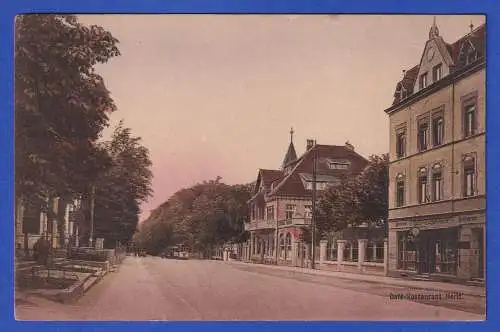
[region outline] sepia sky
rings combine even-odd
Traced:
[[[299,155],[304,152],[307,138],[315,138],[319,144],[342,145],[348,140],[362,156],[389,152],[388,116],[382,111],[391,105],[396,82],[402,77],[402,71],[419,63],[433,16],[289,15],[87,15],[79,17],[83,23],[101,25],[119,39],[121,56],[98,68],[119,109],[111,117],[113,127],[121,118],[150,150],[154,174],[153,187],[155,194],[143,207],[142,219],[178,189],[220,176],[228,184],[245,183],[255,180],[259,168],[276,169],[280,167],[290,140],[290,126],[294,128],[294,144]],[[437,16],[437,24],[445,41],[451,43],[470,31],[471,22],[476,26],[485,22],[484,16]],[[108,129],[103,137],[110,137]]]

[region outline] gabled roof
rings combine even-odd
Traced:
[[[445,43],[445,49],[440,51],[447,51],[454,66],[450,69],[452,73],[462,69],[467,65],[460,61],[460,52],[464,44],[471,43],[476,51],[477,53],[477,59],[484,59],[486,52],[485,46],[486,42],[485,35],[485,23],[461,38],[452,44]],[[412,94],[419,70],[419,64],[406,72],[402,80],[397,83],[395,95],[394,96],[393,105],[399,104],[402,100],[398,92],[402,85],[408,93],[408,97]],[[441,37],[440,40],[444,42]]]
[[[307,190],[304,186],[302,178],[308,174],[312,174],[313,170],[313,165],[314,155],[316,155],[318,161],[317,176],[322,178],[326,176],[330,178],[339,177],[349,172],[355,174],[359,173],[367,166],[368,162],[365,158],[360,155],[353,150],[345,146],[325,145],[315,145],[304,153],[298,160],[291,172],[278,182],[275,182],[274,188],[268,194],[268,196],[288,196],[309,198],[312,194],[312,190]],[[351,165],[349,170],[329,169],[326,165],[329,159],[336,159],[349,160]]]
[[[259,191],[259,189],[262,183],[268,191],[271,187],[271,183],[277,180],[282,179],[284,175],[282,171],[280,170],[259,169],[259,170],[253,193],[255,196]]]

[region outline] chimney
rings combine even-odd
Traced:
[[[311,139],[308,139],[307,141],[306,150],[310,150],[316,143],[315,140]]]
[[[350,141],[346,141],[345,146],[346,148],[352,151],[354,151],[354,147],[353,145],[348,142]]]

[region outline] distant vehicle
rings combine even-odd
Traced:
[[[189,259],[189,252],[186,246],[182,245],[174,245],[176,246],[171,246],[162,252],[160,256],[163,258],[182,259],[182,260]]]

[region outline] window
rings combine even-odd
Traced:
[[[405,192],[405,187],[404,178],[400,173],[396,179],[396,207],[400,207],[404,206],[405,202],[404,198]]]
[[[345,170],[349,168],[349,163],[347,162],[340,162],[328,161],[328,168],[331,169],[336,169]]]
[[[464,132],[464,136],[467,137],[474,135],[476,131],[476,104],[475,100],[471,100],[464,105],[464,126],[463,124]]]
[[[401,131],[397,133],[396,138],[396,150],[397,158],[401,158],[405,157],[406,143],[406,135],[405,131]]]
[[[419,203],[425,203],[429,201],[427,197],[427,173],[425,169],[426,168],[424,168],[419,171],[418,180],[418,191]]]
[[[304,218],[309,219],[313,218],[312,217],[312,206],[310,205],[305,205]]]
[[[418,127],[418,145],[419,151],[423,151],[427,150],[427,143],[428,127],[428,123],[426,122],[421,122]]]
[[[420,75],[419,82],[419,89],[425,89],[427,87],[428,83],[427,76],[429,75],[426,73],[422,73],[424,74]]]
[[[291,259],[292,242],[292,238],[290,233],[287,233],[285,239],[286,252],[285,253],[285,259]]]
[[[475,159],[471,157],[467,157],[464,161],[464,197],[469,197],[474,195],[475,183]]]
[[[274,206],[267,206],[266,217],[267,220],[273,220],[274,218]]]
[[[438,201],[442,199],[442,193],[443,189],[442,182],[443,184],[442,177],[441,165],[436,165],[433,170],[432,179],[432,197],[433,201]]]
[[[285,217],[287,221],[291,221],[293,218],[295,212],[296,206],[293,204],[287,204],[286,206],[285,213]]]
[[[432,122],[432,129],[433,143],[434,147],[442,145],[444,140],[444,120],[442,115],[438,115],[440,116],[435,117]]]
[[[442,78],[442,64],[439,64],[433,67],[433,82],[436,82]]]
[[[468,51],[466,58],[466,65],[473,63],[476,59],[476,53],[471,47]]]
[[[327,185],[328,184],[324,182],[320,182],[316,181],[316,190],[322,190],[326,189]],[[307,181],[305,184],[306,191],[307,190],[313,190],[313,183],[311,181]]]
[[[408,231],[402,232],[397,232],[398,242],[398,257],[397,268],[400,269],[414,271],[416,270],[417,256],[417,250],[416,245],[414,241]]]
[[[403,88],[401,92],[401,98],[402,100],[407,98],[408,97],[408,93],[406,89]]]
[[[256,214],[255,207],[252,203],[251,210],[251,219],[254,220],[256,219]]]
[[[285,259],[286,250],[285,243],[285,238],[283,234],[280,234],[279,238],[280,248],[280,257],[281,259]]]

